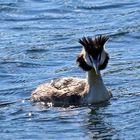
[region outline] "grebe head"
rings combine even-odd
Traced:
[[[77,60],[77,61],[79,64],[79,65],[83,70],[88,71],[92,69],[94,69],[97,75],[101,74],[100,73],[100,69],[101,70],[105,69],[108,63],[109,57],[109,56],[105,48],[105,45],[106,41],[110,38],[107,36],[102,35],[98,36],[93,39],[89,37],[84,37],[81,39],[79,39],[79,43],[83,46],[83,49],[80,55],[78,55]]]

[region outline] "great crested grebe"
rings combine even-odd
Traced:
[[[107,36],[101,35],[99,36],[98,36],[93,39],[89,37],[83,37],[83,38],[79,40],[79,42],[83,47],[81,52],[77,57],[77,62],[79,66],[80,67],[85,71],[87,71],[88,75],[87,74],[87,79],[88,80],[79,78],[71,77],[60,78],[52,80],[50,83],[45,83],[40,85],[32,92],[31,99],[33,101],[38,101],[42,102],[47,103],[51,102],[54,105],[72,105],[91,104],[98,103],[106,101],[110,99],[112,95],[111,94],[106,88],[104,84],[101,76],[100,71],[101,70],[105,69],[108,63],[109,57],[108,53],[105,49],[105,45],[106,41],[110,38]]]

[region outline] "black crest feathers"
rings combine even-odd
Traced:
[[[109,36],[101,35],[96,37],[94,38],[96,39],[93,39],[89,37],[84,37],[81,39],[79,39],[79,42],[82,46],[83,44],[83,46],[86,50],[90,50],[91,46],[93,48],[98,48],[98,49],[104,46],[104,45],[109,38]]]
[[[107,40],[108,42],[109,36],[101,35],[97,37],[96,36],[94,42],[95,46],[102,47],[103,47],[106,42]]]
[[[79,39],[79,43],[83,46],[86,52],[92,56],[94,57],[92,58],[96,58],[98,55],[98,54],[102,52],[103,48],[104,45],[109,38],[109,37],[104,35],[100,35],[100,36],[95,37],[95,39],[93,39],[89,37],[84,37],[81,39]]]

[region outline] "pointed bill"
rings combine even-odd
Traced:
[[[99,66],[99,65],[98,61],[93,59],[93,63],[92,64],[94,68],[97,75],[100,75]]]

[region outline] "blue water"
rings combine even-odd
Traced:
[[[140,140],[140,8],[140,4],[139,0],[93,0],[63,0],[65,1],[57,0],[0,0],[0,139],[5,140],[30,139],[59,140],[57,139],[66,140],[116,139],[135,140]],[[114,96],[109,103],[101,106],[95,106],[71,108],[60,108],[52,107],[48,108],[39,104],[34,104],[27,100],[30,96],[33,89],[39,84],[57,77],[68,76],[72,76],[85,77],[85,73],[77,67],[75,59],[81,48],[78,43],[78,39],[84,36],[93,36],[97,34],[106,34],[111,36],[111,40],[106,44],[110,55],[110,61],[108,67],[102,73],[104,81],[109,90],[111,90]]]

